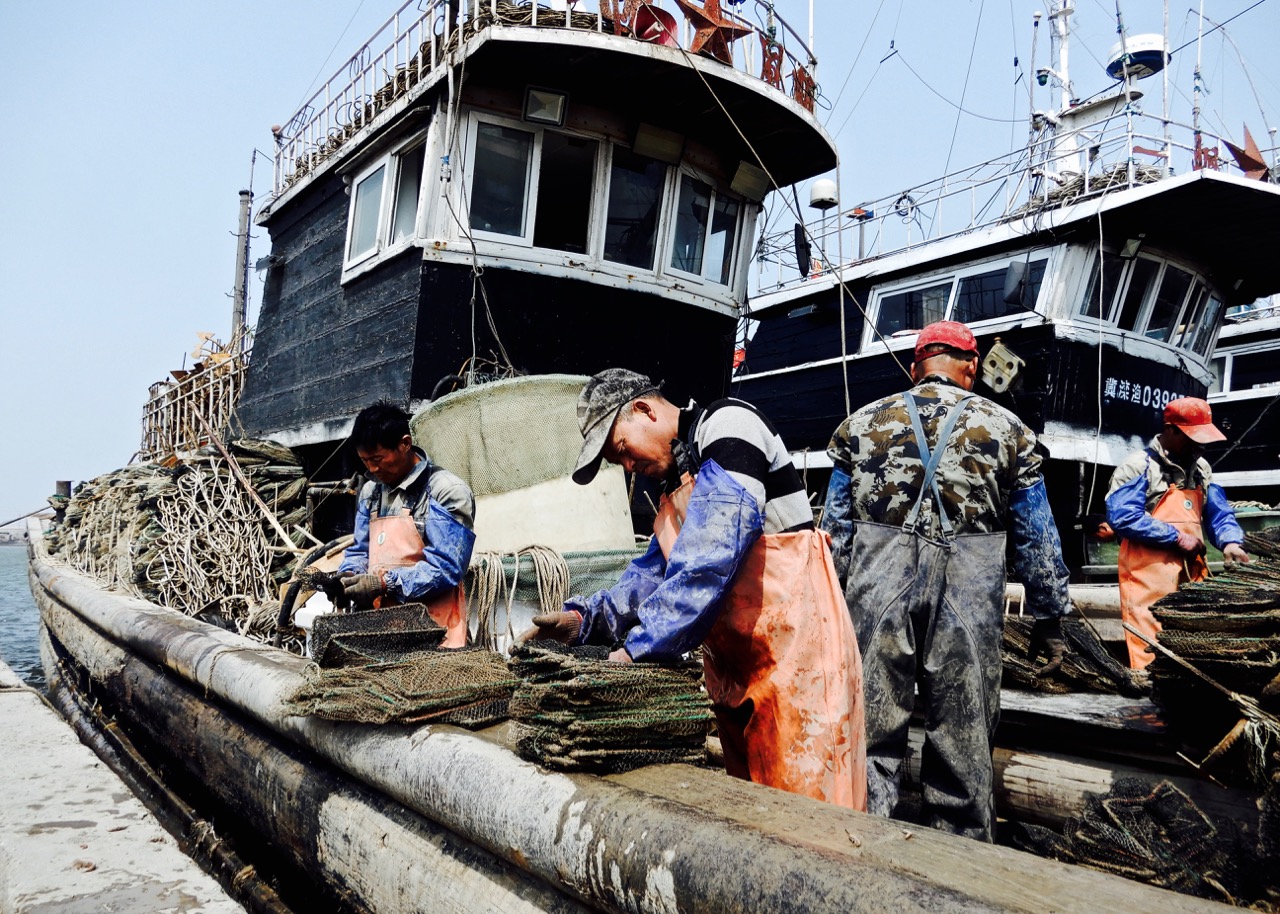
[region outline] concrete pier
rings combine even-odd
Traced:
[[[4,914],[87,914],[102,911],[135,914],[158,912],[221,914],[244,910],[187,856],[110,769],[77,739],[72,729],[4,664],[0,662],[0,812],[0,911]]]

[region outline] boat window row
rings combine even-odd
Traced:
[[[512,254],[510,246],[561,252],[598,263],[615,264],[627,272],[643,271],[725,287],[735,286],[747,204],[687,167],[669,165],[609,140],[473,112],[467,121],[463,195],[453,216],[476,241],[504,246],[493,252]],[[426,145],[421,139],[365,168],[352,183],[345,266],[349,269],[418,235]]]
[[[989,263],[962,269],[910,287],[889,287],[879,290],[873,301],[875,328],[879,336],[887,338],[897,333],[914,332],[935,321],[950,320],[972,323],[1034,311],[1048,261],[1046,256],[1023,256],[996,264]]]
[[[1095,258],[1088,292],[1080,308],[1081,316],[1116,325],[1119,329],[1139,333],[1151,339],[1177,346],[1204,356],[1211,345],[1224,304],[1206,282],[1195,274],[1162,258],[1141,254],[1128,258],[1105,251],[1099,264]]]
[[[1226,393],[1253,390],[1275,389],[1280,383],[1280,351],[1273,343],[1264,348],[1255,348],[1251,351],[1224,351],[1209,362],[1213,377],[1209,389],[1209,393]]]

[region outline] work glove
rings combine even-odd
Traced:
[[[530,640],[555,640],[569,645],[577,641],[583,619],[577,611],[562,611],[536,615],[532,619],[533,626],[517,636],[517,643],[523,643]]]
[[[1176,546],[1178,550],[1189,556],[1194,556],[1205,551],[1204,542],[1199,538],[1192,534],[1179,531]]]
[[[1068,646],[1062,631],[1060,617],[1049,618],[1037,619],[1032,626],[1028,651],[1028,659],[1032,665],[1034,675],[1038,677],[1048,676],[1059,669],[1068,650]],[[1035,664],[1040,656],[1046,657],[1047,661],[1044,666],[1036,667]]]
[[[344,593],[354,607],[360,609],[372,608],[377,598],[385,594],[386,590],[381,575],[371,574],[358,574],[349,572],[342,575],[341,582]]]

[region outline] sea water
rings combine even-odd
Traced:
[[[41,689],[46,685],[39,655],[38,635],[39,615],[28,585],[28,561],[27,550],[24,545],[0,545],[0,657],[27,683]]]

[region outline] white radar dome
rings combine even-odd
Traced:
[[[817,209],[826,210],[836,206],[838,202],[838,193],[835,181],[828,179],[819,179],[812,184],[810,195],[810,206]]]
[[[1146,78],[1163,70],[1172,57],[1165,49],[1163,36],[1159,34],[1142,34],[1127,38],[1113,46],[1108,54],[1106,72],[1112,79],[1121,80],[1127,75],[1136,79]],[[1129,61],[1126,68],[1125,61],[1126,54]]]

